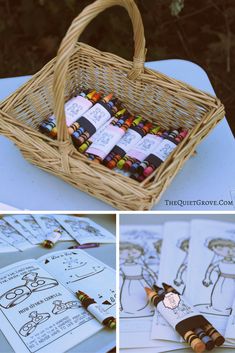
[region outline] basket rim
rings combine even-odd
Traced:
[[[189,134],[167,159],[152,175],[153,181],[145,186],[146,181],[140,183],[127,177],[110,170],[104,166],[90,162],[73,147],[73,154],[68,157],[74,159],[82,165],[93,169],[99,176],[100,170],[106,179],[114,177],[118,178],[118,180],[129,184],[131,190],[135,188],[137,193],[144,193],[149,197],[151,197],[153,189],[157,187],[159,182],[158,179],[159,175],[164,176],[173,168],[172,163],[176,161],[178,155],[183,155],[188,153],[188,158],[194,151],[194,145],[198,144],[199,137],[204,138],[208,133],[207,131],[204,137],[204,131],[215,126],[222,118],[224,113],[224,106],[217,97],[193,87],[182,81],[170,77],[152,69],[144,68],[144,72],[139,77],[136,81],[141,80],[148,82],[148,79],[154,78],[156,85],[165,80],[175,92],[184,92],[195,100],[199,99],[208,100],[204,103],[207,107],[207,112],[205,112],[199,122],[191,129]],[[44,135],[24,122],[19,121],[16,117],[10,115],[9,110],[20,98],[26,96],[28,88],[34,88],[52,75],[54,71],[55,58],[50,61],[39,71],[31,78],[8,97],[0,104],[0,113],[6,120],[5,125],[11,129],[11,124],[10,120],[13,119],[17,122],[15,128],[24,132],[28,131],[31,135],[39,138],[43,143],[47,143],[52,149],[58,148],[59,142]],[[110,53],[101,51],[82,42],[78,42],[73,53],[77,53],[77,51],[82,50],[88,53],[94,52],[98,55],[100,60],[105,62],[106,57],[113,58],[119,62],[123,71],[128,72],[132,66],[132,62]],[[169,178],[170,182],[173,179]],[[73,146],[72,142],[69,143]]]
[[[154,188],[156,188],[161,181],[158,181],[158,178],[164,176],[170,170],[173,168],[172,163],[181,155],[187,154],[187,159],[193,154],[195,149],[194,145],[198,145],[197,138],[203,134],[203,129],[199,129],[203,126],[207,128],[210,123],[203,121],[209,118],[209,122],[212,118],[214,121],[214,127],[223,117],[224,110],[222,104],[219,110],[214,108],[207,114],[191,129],[189,134],[186,137],[175,149],[171,154],[151,176],[147,178],[141,183],[126,176],[118,173],[114,170],[110,170],[105,166],[101,164],[97,164],[90,161],[76,149],[74,145],[70,141],[73,153],[69,156],[72,162],[81,163],[82,166],[91,169],[98,175],[102,170],[102,177],[108,180],[109,179],[115,177],[121,182],[129,185],[133,190],[133,186],[137,194],[144,193],[146,196],[151,197]],[[59,149],[59,142],[49,137],[34,129],[31,126],[17,120],[17,125],[15,124],[13,129],[20,129],[21,133],[24,133],[26,137],[38,138],[43,143],[49,144],[50,148],[55,150],[55,155]],[[10,121],[11,116],[0,110],[0,115],[4,116]],[[4,121],[5,127],[12,123]],[[153,179],[150,183],[146,185],[147,181]],[[194,135],[191,139],[191,135],[196,132],[197,135]],[[215,119],[215,114],[219,116]],[[203,138],[207,136],[207,132],[203,137]],[[28,131],[30,135],[29,137]]]
[[[208,107],[219,108],[222,104],[218,97],[207,92],[197,88],[181,80],[176,79],[169,76],[159,71],[144,67],[144,70],[135,81],[142,81],[148,82],[151,77],[155,79],[157,84],[161,86],[164,81],[164,87],[168,82],[168,88],[173,90],[176,93],[180,93],[181,95],[184,93],[189,94],[189,98],[195,98],[209,100],[201,103]],[[19,92],[23,93],[25,88],[29,88],[32,84],[33,87],[49,75],[54,73],[54,66],[56,62],[56,57],[54,57],[38,71],[34,74],[33,74],[31,78],[3,100],[0,103],[0,110],[5,111],[5,106],[13,103],[15,99]],[[100,57],[101,61],[105,60],[109,57],[115,60],[124,67],[122,69],[128,72],[131,69],[133,64],[132,61],[127,60],[115,54],[100,50],[82,42],[78,42],[74,49],[73,54],[81,50],[93,51]],[[47,76],[42,75],[47,70]]]

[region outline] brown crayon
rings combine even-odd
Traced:
[[[206,346],[205,345],[197,335],[192,331],[188,331],[184,336],[184,340],[189,344],[196,353],[201,353],[205,351],[206,350]]]
[[[213,340],[216,346],[221,346],[225,342],[225,338],[209,323],[203,327],[204,332],[205,330],[206,335],[210,336]]]

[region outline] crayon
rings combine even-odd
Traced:
[[[132,127],[137,126],[141,123],[141,122],[143,118],[139,115],[138,114],[135,118],[135,119],[132,124],[134,126]]]
[[[128,159],[128,157],[123,157],[122,159],[118,161],[117,166],[117,168],[122,169],[123,169],[125,163]]]
[[[120,127],[111,124],[107,126],[107,127],[95,142],[87,149],[87,153],[95,156],[94,161],[98,163],[101,163],[106,157],[110,152],[115,144],[119,141],[129,128],[134,118],[134,117],[129,116],[123,123]]]
[[[89,132],[87,131],[85,131],[77,138],[76,145],[79,147],[88,140],[91,136]],[[117,113],[118,114],[117,109],[116,107],[113,107],[112,110],[114,112],[116,112],[115,117]],[[112,124],[114,120],[115,119],[113,119]],[[116,109],[114,110],[113,110],[114,108]],[[77,133],[79,131],[78,129]]]
[[[132,125],[128,131],[126,136],[124,136],[122,140],[115,146],[114,150],[117,156],[116,158],[117,162],[115,166],[119,169],[120,169],[128,170],[129,164],[130,166],[135,162],[135,158],[131,158],[129,154],[129,150],[131,154],[132,153],[138,153],[134,151],[136,145],[138,150],[138,145],[144,143],[142,144],[146,143],[142,141],[145,136],[148,136],[147,132],[150,129],[151,123],[147,122],[146,124],[144,123],[140,123],[136,126],[135,124],[134,128],[132,123]],[[151,130],[149,134],[155,134],[160,128],[161,127],[156,127]],[[114,167],[113,163],[110,167]],[[134,120],[133,124],[136,121]]]
[[[90,248],[99,247],[100,244],[98,243],[89,243],[85,244],[83,244],[79,245],[71,246],[67,249],[85,249]]]
[[[225,341],[224,337],[204,318],[203,325],[200,325],[202,330],[205,332],[206,336],[207,336],[211,337],[214,342],[215,345],[218,346],[222,345]],[[163,283],[163,286],[166,292],[169,293],[171,292],[178,293],[172,286],[165,283]],[[210,343],[209,345],[211,345]]]
[[[42,132],[47,134],[51,132],[56,126],[56,119],[54,115],[52,115],[47,119],[42,122],[42,124],[40,124],[39,129]],[[89,91],[90,90],[83,90],[77,95],[84,98]],[[73,105],[73,102],[75,97],[74,97],[65,104],[65,109],[67,104],[68,107],[70,101],[71,103],[72,101],[71,105]]]
[[[103,310],[103,309],[99,304],[98,305],[94,299],[89,297],[88,295],[81,291],[78,291],[76,294],[77,298],[81,301],[82,306],[100,322],[105,326],[111,329],[115,329],[116,327],[116,318],[112,316],[109,312]]]
[[[94,90],[95,91],[88,92],[88,94],[84,96],[83,97],[89,100],[91,103],[88,109],[85,110],[88,110],[93,104],[92,97],[96,95],[101,95],[101,92],[100,94]],[[77,108],[75,105],[75,107],[71,106],[70,109],[72,112],[72,109],[74,114],[76,111],[77,117],[79,117],[86,111],[81,112],[80,110],[80,114],[78,114],[81,107]],[[54,138],[57,136],[57,127],[55,126],[51,131],[49,135]],[[69,133],[71,129],[70,126],[74,126],[75,126],[76,122],[76,120],[74,124],[74,121],[72,125],[71,124],[67,124],[68,128],[68,133]],[[66,113],[70,112],[69,111],[68,109]]]
[[[102,158],[98,157],[100,156],[95,156],[94,154],[94,158],[93,161],[98,164],[101,164],[102,162]]]
[[[185,300],[177,291],[174,287],[165,283],[162,283],[162,288],[155,285],[153,286],[153,290],[149,288],[144,288],[149,299],[150,304],[154,305],[160,313],[173,328],[183,337],[185,341],[189,343],[194,351],[198,353],[204,351],[205,349],[212,350],[216,344],[223,345],[224,339],[214,328],[201,314],[196,312],[194,308],[189,304]],[[217,338],[219,342],[215,342]]]
[[[77,134],[80,127],[81,129],[80,119],[82,117],[79,117],[79,119],[73,124],[68,128],[68,132],[71,136],[76,130]],[[94,104],[98,102],[100,98],[103,94],[103,91],[98,92],[94,91],[90,94],[92,94],[90,97],[93,107],[94,105]],[[79,131],[79,137],[84,131],[85,133],[85,128],[83,128],[83,129]],[[109,96],[102,98],[102,102],[106,102],[108,98],[107,97]]]
[[[109,124],[112,124],[112,122],[114,118],[110,118],[107,122],[100,127],[90,138],[90,139],[86,141],[78,148],[79,152],[84,153],[92,143],[98,139]]]
[[[149,132],[149,131],[152,127],[152,123],[148,122],[144,125],[143,125],[142,129],[145,133],[145,134]]]
[[[146,287],[145,288],[146,293],[148,297],[149,302],[154,306],[158,306],[156,305],[163,299],[165,294],[165,290],[162,288],[158,287],[155,285],[153,286],[154,290],[151,289]]]
[[[80,118],[78,122],[80,125],[79,129],[72,133],[71,137],[75,146],[79,147],[84,141],[79,141],[79,137],[86,131],[89,133],[89,137],[91,136],[104,124],[114,115],[116,114],[118,109],[115,105],[116,102],[118,102],[116,98],[113,98],[113,93],[110,94],[103,98],[90,109]]]
[[[128,113],[126,110],[126,108],[122,108],[124,109],[118,110],[118,111],[114,116],[114,118],[112,122],[112,125],[115,125],[117,121],[127,112],[127,115]]]
[[[78,96],[74,97],[65,103],[65,108],[66,122],[67,126],[69,126],[73,123],[81,116],[87,111],[90,109],[93,104],[93,103],[86,98],[90,95],[89,90],[86,90],[81,92]],[[51,123],[47,126],[47,130],[46,133],[51,137],[55,139],[57,135],[56,118],[53,116],[55,120],[52,125],[52,123]]]
[[[58,228],[52,232],[48,233],[45,240],[41,243],[42,247],[47,248],[53,248],[56,243],[60,238],[62,235],[62,230]]]
[[[146,159],[141,162],[137,162],[132,165],[131,172],[132,174],[136,174],[136,176],[140,176],[143,172],[149,165],[148,156]],[[157,134],[161,139],[160,141],[159,139],[159,144],[163,140],[166,135],[167,137],[167,133],[165,130],[163,133],[159,131]]]
[[[200,328],[196,328],[194,331],[194,332],[201,340],[205,345],[206,346],[206,350],[210,351],[211,350],[215,347],[214,341],[213,340],[210,336],[206,335],[205,331]]]
[[[185,138],[187,134],[187,130],[182,130],[180,133],[176,134],[177,130],[173,130],[169,135],[165,137],[161,144],[157,147],[157,149],[150,154],[146,159],[149,165],[144,169],[143,174],[146,178],[147,177],[153,173],[166,159],[172,152],[177,146],[180,141],[184,138]]]
[[[91,135],[93,133],[87,130],[83,127],[82,126],[77,129],[75,133],[74,135],[73,133],[73,137],[74,139],[76,135],[76,145],[78,146],[82,145]],[[107,106],[109,106],[112,110],[112,115],[117,113],[118,108],[115,106],[115,102],[117,102],[117,98],[114,98],[114,99],[107,102]],[[107,101],[107,97],[108,97],[107,95],[106,99]],[[105,99],[101,100],[104,101]]]
[[[115,167],[120,159],[124,157],[128,150],[140,140],[145,134],[146,130],[142,130],[139,128],[139,124],[142,119],[142,117],[138,116],[133,119],[128,131],[121,139],[118,144],[114,146],[114,147],[105,159],[103,163],[109,168],[112,169]]]
[[[86,98],[92,103],[91,107],[97,102],[100,100],[103,94],[103,91],[96,92],[95,90],[94,90],[87,94]],[[80,114],[80,117],[72,124],[68,127],[68,131],[69,135],[70,135],[80,127],[80,125],[78,121],[81,116]]]
[[[167,292],[165,293],[170,293],[171,292],[179,294],[176,290],[175,288],[170,285],[169,285],[164,282],[162,283],[164,290]]]
[[[160,136],[159,137],[158,132],[160,129],[159,125],[158,126],[154,128],[137,143],[127,154],[127,159],[123,165],[123,169],[126,171],[130,171],[131,168],[134,163],[138,163],[145,159],[150,152],[154,149],[155,149],[158,144],[160,144],[161,140],[162,140]]]
[[[225,342],[225,338],[208,322],[203,328],[206,334],[206,335],[210,336],[213,340],[216,346],[221,346]]]
[[[189,331],[186,332],[183,338],[192,348],[196,353],[201,353],[205,351],[206,350],[206,346],[205,345],[202,341],[194,332],[189,330]]]

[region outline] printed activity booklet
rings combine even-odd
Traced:
[[[0,328],[16,353],[49,353],[53,352],[62,353],[101,330],[104,326],[100,323],[84,309],[75,294],[79,290],[84,291],[106,310],[115,316],[116,291],[115,276],[115,271],[100,261],[81,250],[64,250],[51,253],[36,260],[32,259],[15,263],[0,270]]]

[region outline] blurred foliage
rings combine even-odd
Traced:
[[[226,106],[227,116],[235,133],[235,124],[233,116],[235,109],[235,69],[234,65],[235,51],[235,0],[135,0],[141,12],[143,19],[148,50],[147,57],[148,61],[177,58],[194,61],[206,70],[211,80],[217,94]],[[55,55],[60,42],[73,19],[87,5],[93,2],[93,0],[0,0],[0,77],[5,77],[35,73]],[[79,39],[99,49],[112,52],[128,59],[132,58],[133,48],[131,23],[123,8],[109,9],[95,18]]]

